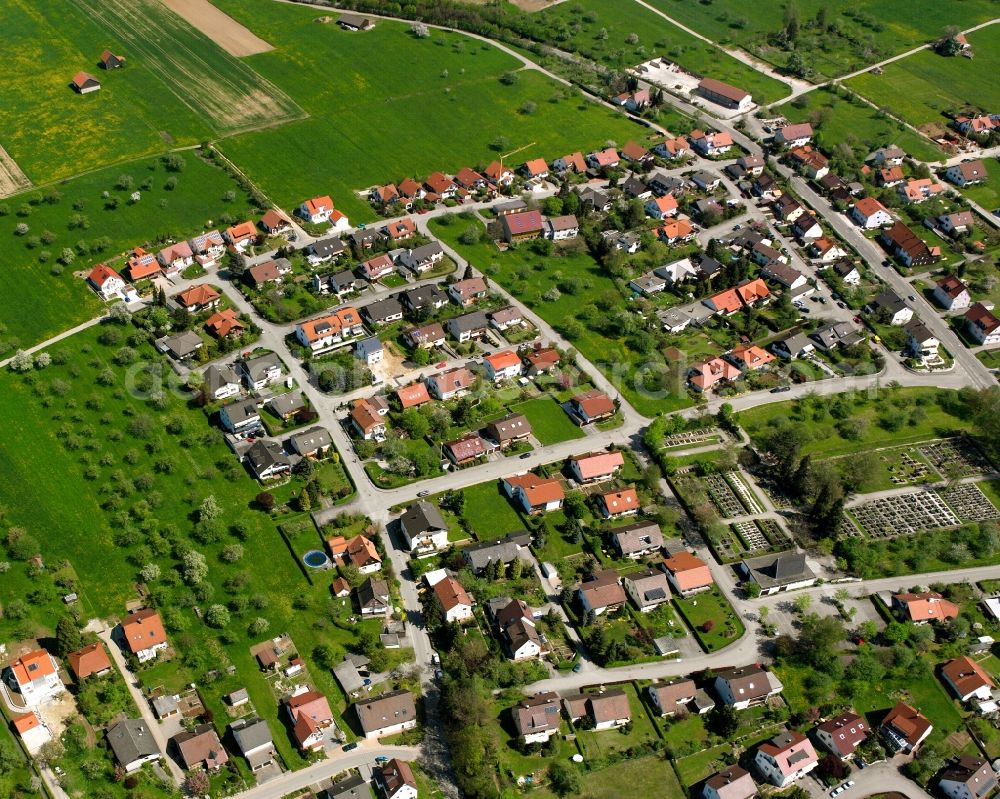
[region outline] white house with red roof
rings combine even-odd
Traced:
[[[639,498],[634,486],[625,489],[603,493],[597,496],[598,509],[605,518],[617,518],[638,513],[639,507]]]
[[[554,477],[544,478],[533,473],[529,472],[503,478],[502,486],[506,494],[527,513],[545,513],[557,510],[562,507],[565,496],[560,480]]]
[[[497,383],[521,376],[522,366],[521,360],[517,354],[509,349],[484,357],[483,362],[486,369],[487,375],[492,382]]]
[[[33,711],[13,718],[14,727],[30,755],[34,755],[47,743],[53,739],[48,728],[41,720],[37,712]]]
[[[817,739],[827,751],[842,759],[848,759],[860,744],[866,740],[870,732],[867,722],[856,713],[849,711],[840,714],[818,725],[814,732]]]
[[[448,576],[433,585],[433,592],[444,613],[445,621],[460,623],[473,618],[472,600],[463,586],[455,578]]]
[[[194,264],[194,254],[188,241],[183,240],[169,245],[160,250],[157,255],[157,259],[161,265],[164,272],[170,273],[179,271]]]
[[[6,672],[6,681],[10,687],[20,693],[26,706],[30,708],[47,703],[64,692],[65,688],[58,674],[58,665],[54,657],[42,648],[24,654],[11,663]]]
[[[773,784],[780,788],[784,788],[811,771],[818,765],[818,756],[811,742],[800,733],[793,731],[781,732],[771,740],[760,745],[757,750],[754,762],[763,775]]]
[[[123,297],[126,286],[125,280],[113,269],[100,262],[92,269],[88,277],[88,283],[103,300],[107,301]]]
[[[577,456],[570,459],[568,465],[569,470],[574,479],[580,483],[594,482],[611,478],[624,466],[624,457],[620,451],[600,452]]]
[[[332,200],[329,196],[319,196],[307,200],[302,203],[297,210],[299,216],[313,224],[321,224],[330,220],[331,215],[335,209]]]
[[[327,698],[317,691],[306,691],[288,699],[285,707],[293,726],[293,734],[301,750],[312,751],[322,748],[325,736],[325,730],[334,726],[334,719]]]

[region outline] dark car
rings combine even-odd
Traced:
[[[525,452],[519,456],[519,459],[526,459],[530,457],[531,453],[529,452]]]
[[[791,390],[791,386],[779,386],[770,390],[770,393],[774,394],[775,393],[780,393],[787,392]]]
[[[357,748],[360,745],[356,742],[352,742],[345,745],[341,748],[346,752],[351,751]]]

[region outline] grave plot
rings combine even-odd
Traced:
[[[915,493],[879,499],[853,507],[850,511],[860,528],[871,538],[890,538],[902,535],[907,535],[926,530],[956,526],[961,522],[937,493],[932,491],[921,491]]]
[[[959,518],[965,521],[986,521],[1000,518],[1000,512],[975,483],[964,483],[945,489],[940,489],[938,493]]]
[[[752,521],[741,521],[730,524],[730,526],[733,531],[740,539],[749,554],[755,554],[767,550],[770,545],[767,539],[757,525]]]
[[[966,438],[957,438],[920,445],[919,451],[944,477],[955,478],[994,473],[992,465],[975,444]]]
[[[742,559],[746,553],[743,543],[740,539],[738,533],[732,527],[728,527],[717,539],[713,539],[712,544],[714,551],[722,563],[729,563]]]
[[[882,461],[886,463],[886,467],[892,482],[895,486],[903,486],[921,482],[927,479],[931,474],[930,469],[926,463],[916,458],[911,454],[912,450],[907,450],[901,452],[891,451],[880,456]]]
[[[724,475],[727,481],[746,509],[748,513],[753,514],[763,513],[765,509],[760,505],[759,501],[744,480],[740,473],[735,471]]]
[[[726,441],[726,436],[722,430],[716,427],[712,427],[699,430],[679,433],[665,437],[662,446],[667,449],[683,447],[693,447]]]
[[[838,537],[842,538],[857,537],[861,537],[862,535],[861,531],[849,514],[845,513],[842,520],[840,528],[838,532]]]
[[[702,481],[709,496],[718,509],[720,514],[724,518],[731,518],[740,516],[745,514],[744,506],[723,475],[713,474],[703,477]]]

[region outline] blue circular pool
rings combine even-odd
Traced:
[[[309,550],[303,557],[303,562],[308,566],[315,569],[323,568],[328,566],[330,562],[329,557],[323,552],[319,550]]]

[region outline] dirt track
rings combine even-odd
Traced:
[[[31,182],[10,155],[0,145],[0,198],[6,197],[31,186]]]
[[[177,14],[232,55],[239,57],[252,55],[273,50],[272,46],[206,0],[161,0],[165,6]]]

